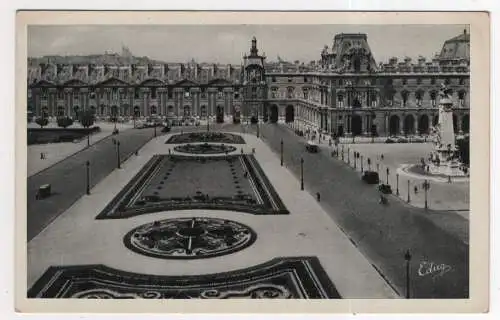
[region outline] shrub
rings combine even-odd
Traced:
[[[43,127],[48,125],[48,119],[44,117],[40,118],[37,118],[35,122],[39,125],[42,129]]]
[[[66,128],[72,125],[73,124],[73,120],[71,118],[67,117],[58,117],[57,120],[57,124],[59,127]]]
[[[91,127],[94,123],[95,119],[95,117],[91,110],[84,110],[86,111],[82,111],[79,116],[80,116],[80,122],[84,128],[87,128]]]

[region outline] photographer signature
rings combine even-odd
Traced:
[[[433,262],[424,261],[420,263],[420,265],[418,269],[418,275],[421,276],[425,276],[432,275],[433,277],[437,276],[441,276],[448,272],[452,271],[452,267],[448,265],[444,264],[437,264]]]

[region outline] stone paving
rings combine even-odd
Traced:
[[[28,178],[27,183],[27,235],[29,240],[35,236],[55,218],[70,207],[73,203],[86,193],[86,161],[90,161],[90,185],[95,186],[118,166],[117,146],[113,143],[113,139],[121,140],[120,151],[120,161],[125,160],[148,141],[153,138],[153,129],[143,129],[139,130],[127,130],[116,136],[108,137],[93,145]],[[36,200],[37,189],[44,184],[50,184],[53,194],[48,198],[41,200]]]
[[[144,165],[155,154],[168,152],[164,137],[152,140],[140,149],[138,156],[131,157],[123,163],[121,170],[115,170],[93,187],[89,196],[83,196],[28,243],[28,288],[51,266],[100,264],[119,270],[144,274],[172,276],[185,276],[226,272],[263,264],[279,257],[313,256],[317,257],[342,298],[394,298],[398,296],[367,259],[363,256],[352,242],[337,226],[312,196],[298,188],[298,181],[289,170],[280,166],[279,160],[271,149],[254,136],[245,134],[244,153],[251,153],[252,148],[256,149],[255,155],[263,170],[290,211],[290,215],[258,216],[229,211],[207,210],[189,210],[162,212],[116,220],[96,220],[95,217]],[[123,239],[126,234],[138,226],[161,219],[167,218],[201,217],[227,219],[243,224],[255,231],[257,238],[254,244],[238,252],[218,257],[185,261],[158,259],[135,253],[124,246]]]
[[[29,145],[27,148],[27,175],[31,176],[78,152],[86,148],[89,145],[86,138],[80,141],[72,143],[61,143],[43,144]],[[101,131],[90,136],[90,144],[92,145],[111,135],[114,128],[114,124],[106,122],[97,122],[96,125],[100,127]],[[133,128],[132,124],[124,123],[117,123],[117,129],[121,132]],[[32,123],[28,124],[28,128],[39,128],[39,126]],[[45,128],[52,128],[57,127],[53,122]],[[40,153],[44,153],[45,158],[41,160]],[[71,127],[82,127],[75,125]]]
[[[300,177],[300,158],[304,159],[304,181],[306,190],[313,195],[321,193],[321,205],[325,210],[353,241],[361,252],[370,260],[399,292],[405,292],[406,284],[405,262],[404,257],[407,249],[412,253],[410,278],[412,283],[411,296],[421,298],[463,298],[469,296],[469,249],[468,245],[469,221],[454,212],[428,210],[412,207],[401,201],[395,199],[387,205],[379,204],[380,194],[376,187],[362,182],[360,173],[355,171],[345,163],[326,152],[312,154],[305,151],[306,140],[297,136],[289,129],[281,125],[262,125],[260,131],[264,141],[270,146],[277,155],[280,151],[280,141],[284,140],[284,164],[296,177]],[[438,265],[447,270],[433,277],[433,272],[425,272],[433,265]]]

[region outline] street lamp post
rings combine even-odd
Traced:
[[[301,190],[304,190],[304,183],[303,170],[303,166],[304,162],[303,158],[301,158]]]
[[[388,167],[387,166],[386,173],[386,183],[388,186],[389,182],[389,171],[390,171]]]
[[[90,161],[86,161],[86,194],[89,195],[90,195]]]
[[[358,153],[354,152],[354,168],[356,171],[357,159],[357,154]]]
[[[405,252],[404,258],[406,262],[406,299],[410,299],[410,262],[412,257],[410,253],[409,249]]]
[[[396,195],[398,196],[400,195],[399,190],[399,175],[400,174],[396,173]]]
[[[410,181],[409,179],[407,183],[408,187],[407,200],[408,203],[410,203]]]
[[[363,173],[364,172],[363,167],[363,156],[360,156],[361,162],[361,173]]]
[[[425,209],[428,209],[428,196],[427,198],[428,191],[430,187],[430,184],[427,179],[426,181],[425,179],[424,184],[425,200]]]
[[[347,161],[350,166],[350,150],[348,147],[347,152]]]
[[[120,169],[121,167],[120,151],[120,141],[117,141],[117,168]]]
[[[283,139],[281,139],[280,145],[280,149],[281,159],[280,157],[281,162],[281,166],[283,166],[283,155],[284,157],[283,152]]]
[[[90,145],[90,134],[92,133],[88,132],[87,137],[87,147],[91,146]]]

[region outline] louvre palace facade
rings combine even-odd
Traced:
[[[78,57],[69,60],[65,57],[30,58],[28,62],[28,109],[36,116],[65,116],[76,117],[81,110],[90,109],[99,117],[117,115],[125,117],[139,117],[157,116],[168,119],[184,119],[189,118],[208,119],[219,122],[230,121],[246,123],[252,119],[263,122],[284,123],[299,129],[309,128],[342,136],[361,135],[381,135],[426,134],[438,118],[438,92],[443,83],[452,90],[455,131],[466,134],[469,130],[469,68],[470,64],[469,35],[465,32],[451,39],[444,40],[441,50],[430,61],[422,57],[417,60],[392,58],[386,63],[376,63],[366,34],[336,34],[330,47],[326,45],[319,53],[319,60],[307,63],[281,61],[267,63],[265,55],[258,52],[257,39],[252,38],[250,49],[238,66],[203,63],[168,63],[135,57],[126,49],[120,54]]]

